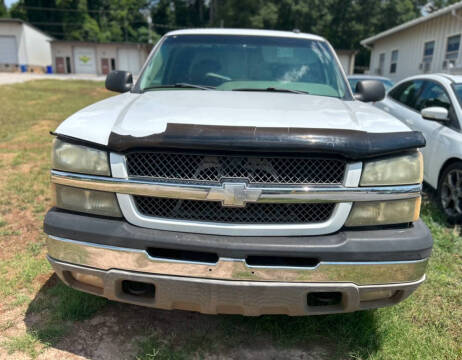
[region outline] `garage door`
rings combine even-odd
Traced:
[[[140,69],[140,62],[139,53],[137,49],[132,49],[118,48],[118,69],[132,72],[132,74],[137,75]]]
[[[0,36],[0,63],[5,64],[18,64],[17,49],[16,38],[13,36]]]
[[[74,56],[75,72],[82,74],[97,74],[96,63],[96,58],[95,49],[90,47],[74,47]]]

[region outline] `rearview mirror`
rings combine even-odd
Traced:
[[[429,107],[421,110],[421,114],[423,118],[428,120],[443,121],[447,121],[449,120],[448,115],[449,117],[449,113],[447,109],[443,107]]]
[[[360,80],[356,85],[355,94],[355,98],[363,102],[374,102],[381,101],[385,96],[385,88],[382,82],[375,80]]]
[[[122,93],[129,91],[132,87],[133,83],[133,78],[131,73],[126,71],[121,71],[115,70],[117,71],[112,71],[107,75],[105,83],[105,87],[109,90]]]

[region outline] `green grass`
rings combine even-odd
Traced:
[[[140,354],[137,358],[137,360],[186,360],[191,358],[192,353],[186,350],[182,349],[175,349],[172,343],[171,339],[165,337],[159,334],[155,334],[150,336],[141,342],[140,343]]]
[[[16,255],[11,259],[0,262],[0,296],[4,297],[15,294],[19,289],[27,289],[31,290],[33,287],[33,280],[39,275],[50,271],[51,267],[44,257],[33,257],[29,252],[25,252]]]
[[[289,349],[302,349],[308,353],[318,345],[329,350],[326,359],[462,359],[462,240],[459,227],[448,226],[444,216],[426,199],[421,215],[433,234],[435,243],[433,254],[428,267],[427,280],[409,299],[393,307],[349,314],[292,318],[285,316],[264,316],[256,318],[236,316],[202,316],[191,318],[188,312],[174,315],[170,324],[157,328],[144,324],[134,332],[129,331],[124,335],[132,339],[138,350],[137,359],[184,359],[210,357],[224,358],[233,350],[273,347],[282,353]],[[36,322],[28,323],[27,330],[19,334],[10,335],[16,320],[9,319],[0,324],[0,335],[8,339],[0,344],[15,359],[15,352],[23,352],[35,359],[45,347],[53,346],[65,337],[73,334],[74,326],[104,311],[113,311],[115,316],[121,312],[129,311],[135,318],[141,309],[124,305],[111,305],[107,300],[70,289],[53,277],[51,268],[45,258],[45,236],[41,229],[46,209],[50,206],[49,177],[51,138],[48,132],[54,129],[63,119],[84,106],[111,95],[102,89],[102,84],[82,81],[50,81],[46,80],[0,87],[0,98],[4,99],[0,113],[0,225],[0,310],[21,309],[26,319],[40,317]],[[182,325],[191,321],[197,325],[186,330]]]
[[[39,355],[41,351],[39,349],[41,346],[40,342],[37,338],[34,333],[25,333],[25,334],[18,336],[13,337],[6,341],[2,344],[6,349],[10,355],[18,351],[23,352],[29,355],[30,357],[35,358]]]
[[[0,98],[9,100],[3,102],[0,114],[0,166],[2,170],[0,181],[0,309],[26,308],[25,315],[26,319],[35,312],[43,317],[39,322],[28,326],[27,332],[17,336],[7,336],[8,340],[1,345],[10,353],[21,351],[34,358],[40,354],[39,349],[54,343],[66,335],[74,322],[89,318],[106,305],[107,300],[78,292],[56,282],[53,286],[41,288],[40,278],[47,279],[53,272],[45,257],[45,236],[41,229],[44,216],[51,203],[49,177],[51,142],[52,138],[49,133],[63,120],[76,111],[98,100],[112,95],[103,89],[102,84],[85,81],[36,81],[9,86],[0,86]],[[14,326],[14,322],[10,320],[0,324],[0,335]],[[19,212],[13,218],[9,217],[12,211]]]
[[[59,282],[57,285],[47,290],[45,295],[48,299],[52,299],[56,300],[52,303],[53,317],[55,320],[64,321],[68,320],[75,321],[87,319],[93,316],[96,312],[104,307],[109,302],[106,299],[81,292],[70,288]]]

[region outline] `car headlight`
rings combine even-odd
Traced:
[[[361,226],[370,226],[408,223],[416,221],[419,218],[421,202],[421,197],[409,199],[384,201],[362,202],[358,202],[354,204],[345,225],[350,227]]]
[[[423,165],[422,154],[418,151],[410,154],[371,161],[364,163],[360,182],[360,186],[376,186],[399,185],[418,184],[423,182]]]
[[[121,217],[121,211],[120,211],[115,193],[101,191],[89,190],[62,185],[56,184],[52,184],[54,196],[54,205],[59,208],[78,212],[82,212],[105,216],[116,217]]]
[[[97,175],[103,175],[110,176],[110,171],[107,152],[89,147],[64,142],[59,139],[55,139],[53,144],[52,157],[52,168],[57,170],[88,174]]]

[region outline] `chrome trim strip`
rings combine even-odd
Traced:
[[[175,261],[150,257],[146,251],[141,250],[94,244],[49,236],[47,242],[49,256],[57,260],[104,270],[117,269],[148,273],[213,279],[230,280],[297,282],[346,282],[358,285],[369,285],[399,283],[417,281],[424,276],[428,259],[413,261],[377,262],[322,262],[314,268],[288,268],[272,266],[248,266],[244,259],[236,259],[220,258],[216,264],[204,264],[195,262]]]
[[[289,185],[279,186],[271,185],[267,186],[248,184],[247,189],[252,191],[252,196],[248,196],[247,202],[274,203],[303,202],[342,202],[379,201],[414,198],[420,196],[421,185],[386,186],[366,187],[353,187],[321,185]],[[223,186],[217,185],[194,184],[186,183],[164,183],[132,178],[128,179],[88,175],[51,170],[51,182],[58,184],[94,190],[114,192],[121,194],[148,196],[181,199],[215,201],[222,201]]]

